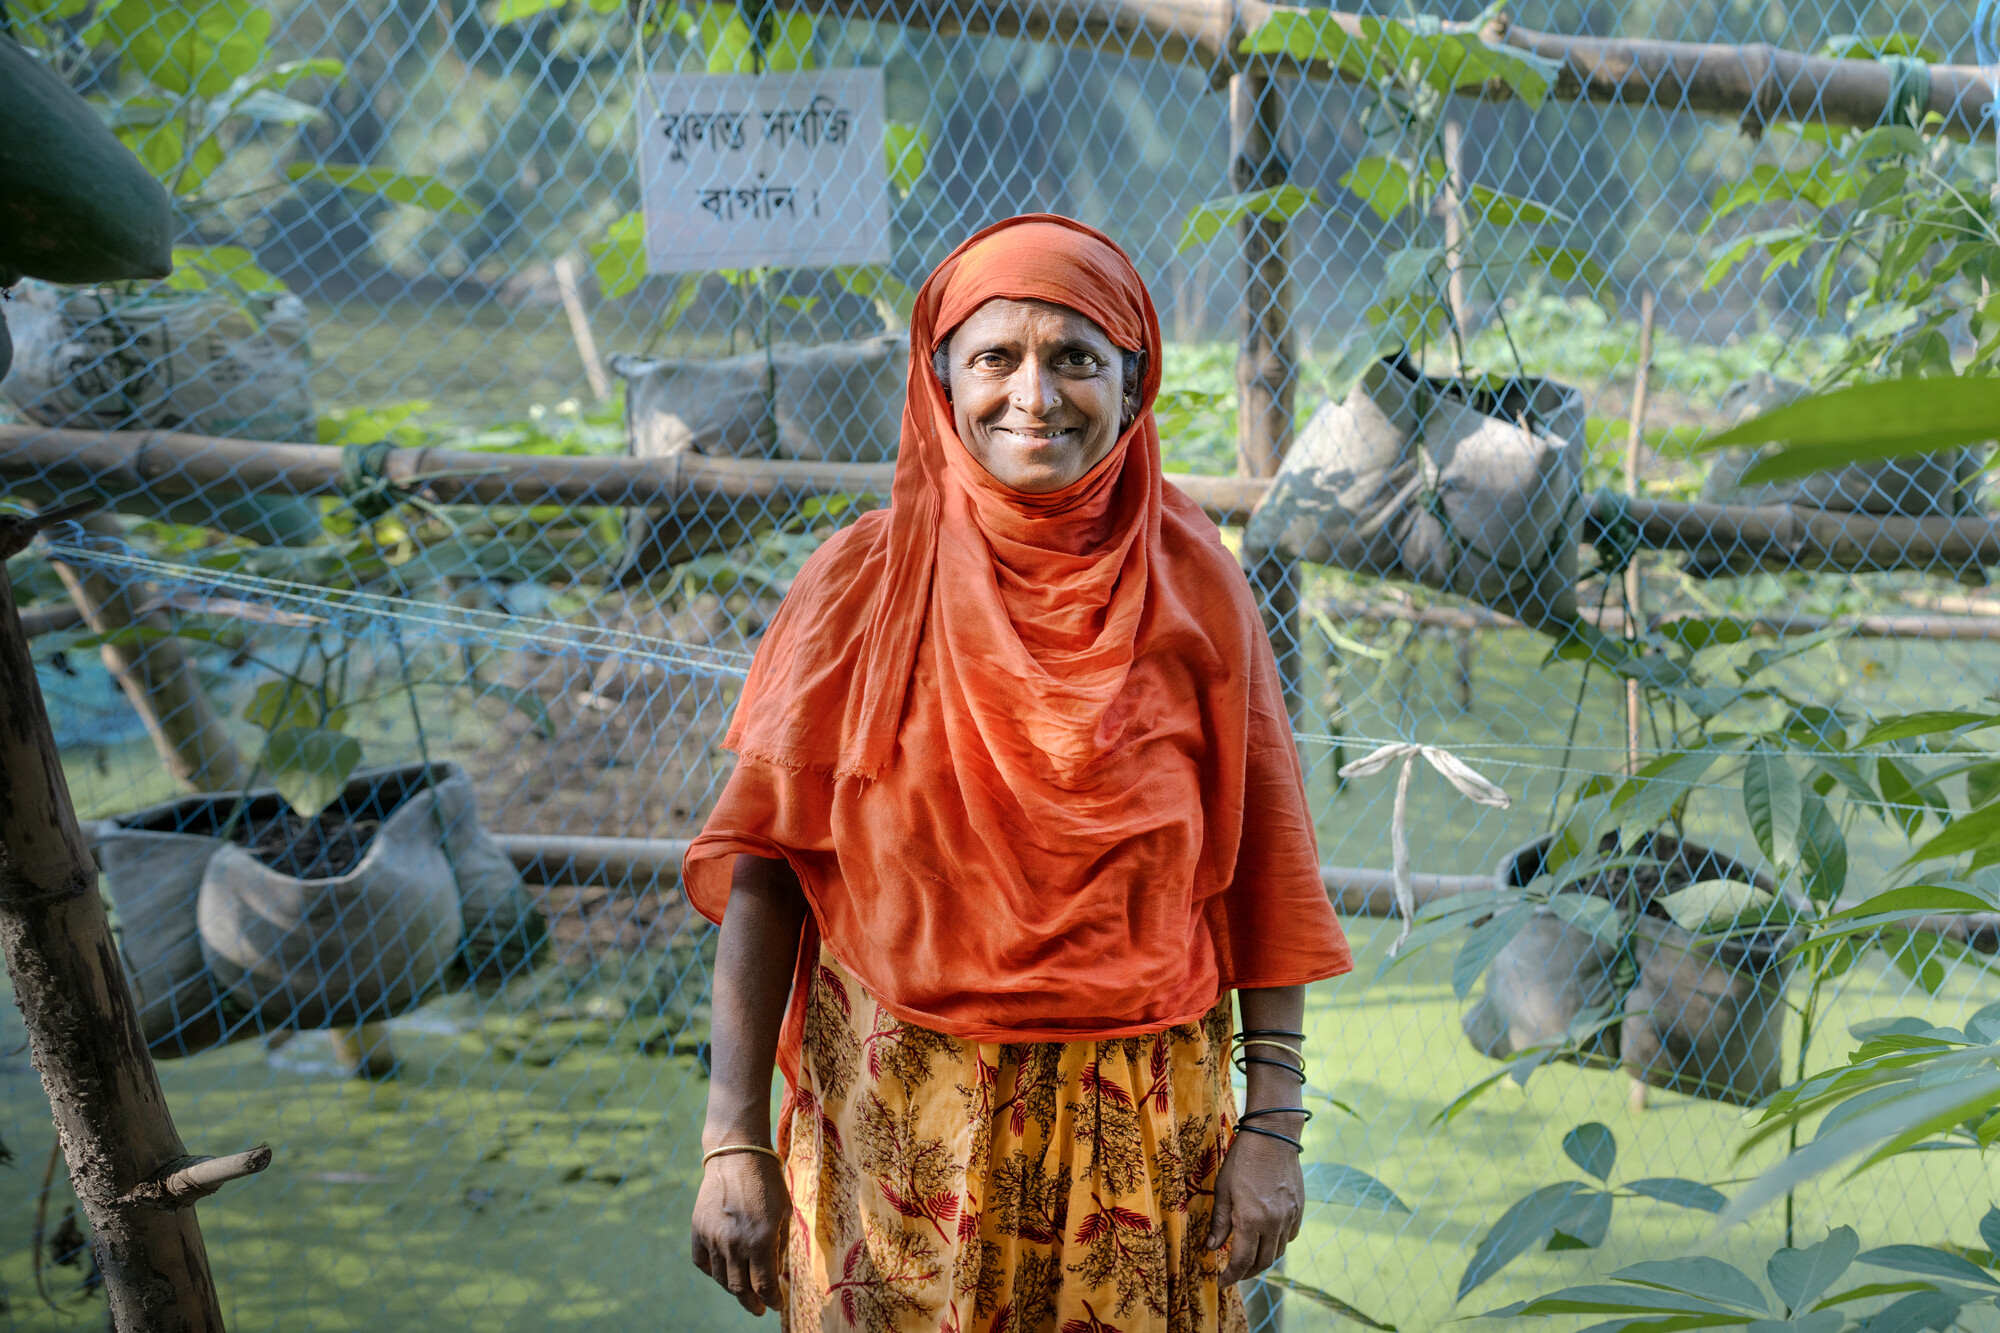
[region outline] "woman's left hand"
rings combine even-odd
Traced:
[[[1298,1232],[1303,1217],[1304,1189],[1300,1154],[1288,1145],[1261,1134],[1238,1133],[1230,1146],[1217,1178],[1214,1213],[1206,1244],[1212,1250],[1228,1249],[1218,1281],[1225,1286],[1259,1275],[1275,1263]]]

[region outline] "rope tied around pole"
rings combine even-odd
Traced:
[[[1345,779],[1375,776],[1402,760],[1393,806],[1391,827],[1393,890],[1401,919],[1400,933],[1388,951],[1393,958],[1407,941],[1413,927],[1416,908],[1414,884],[1409,854],[1407,816],[1408,789],[1416,758],[1421,757],[1465,797],[1489,808],[1508,809],[1512,801],[1507,792],[1445,749],[1411,742],[1392,742],[1338,769],[1338,776]]]
[[[1929,108],[1932,79],[1929,65],[1922,58],[1903,55],[1886,54],[1879,57],[1880,62],[1890,71],[1890,87],[1882,117],[1881,124],[1904,124],[1920,128]]]

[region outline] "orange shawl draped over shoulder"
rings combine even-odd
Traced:
[[[1201,1018],[1226,988],[1296,985],[1349,970],[1350,953],[1321,884],[1314,832],[1271,651],[1245,578],[1200,507],[1164,482],[1154,414],[1163,356],[1157,314],[1130,259],[1102,233],[1062,217],[1032,214],[980,231],[938,266],[915,299],[907,399],[891,502],[829,539],[799,575],[759,648],[725,743],[741,760],[685,863],[684,882],[695,907],[720,922],[737,853],[788,860],[812,908],[800,968],[817,958],[818,936],[886,1008],[906,1021],[975,1041],[1064,1041],[1148,1033]],[[931,354],[982,303],[1001,297],[1058,303],[1091,318],[1119,347],[1148,351],[1139,415],[1097,467],[1060,492],[1032,496],[1001,485],[961,445]],[[782,1046],[791,1073],[802,1011],[795,1002]]]

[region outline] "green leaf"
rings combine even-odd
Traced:
[[[1779,442],[1785,447],[1755,463],[1744,475],[1745,484],[1788,479],[1831,468],[1976,444],[1994,438],[2000,414],[2000,379],[1955,377],[1909,378],[1848,386],[1813,395],[1762,415],[1702,442],[1701,450]]]
[[[568,0],[503,0],[493,18],[498,25],[523,21],[549,11],[561,9]]]
[[[1849,867],[1846,843],[1838,822],[1823,797],[1814,792],[1804,792],[1802,798],[1799,851],[1807,896],[1814,902],[1823,904],[1836,902],[1845,886]]]
[[[1994,910],[1994,903],[1962,890],[1932,885],[1910,885],[1875,895],[1854,906],[1832,914],[1823,923],[1828,926],[1867,918],[1959,912],[1988,912]]]
[[[1595,293],[1601,290],[1609,279],[1605,271],[1583,251],[1577,248],[1546,245],[1538,245],[1528,249],[1527,258],[1545,270],[1552,279],[1558,282],[1581,281]]]
[[[1547,904],[1552,913],[1567,924],[1585,932],[1601,942],[1614,943],[1622,937],[1623,929],[1617,910],[1608,899],[1592,894],[1578,893],[1559,893],[1551,897]]]
[[[1705,290],[1718,285],[1734,267],[1758,249],[1794,241],[1804,237],[1818,235],[1812,229],[1796,226],[1786,226],[1741,236],[1718,252],[1704,271],[1701,288]]]
[[[1601,1192],[1581,1182],[1571,1181],[1541,1187],[1508,1208],[1480,1241],[1459,1283],[1456,1297],[1459,1301],[1514,1259],[1547,1241],[1557,1223],[1571,1213],[1574,1200],[1581,1195],[1595,1195]]]
[[[1870,1250],[1859,1254],[1857,1261],[1866,1265],[1995,1288],[2000,1288],[2000,1281],[1981,1268],[1956,1254],[1926,1246],[1899,1244]]]
[[[1902,827],[1906,836],[1914,838],[1923,821],[1927,803],[1917,792],[1918,779],[1902,761],[1891,756],[1883,756],[1876,761],[1877,783],[1891,819]]]
[[[1516,936],[1532,917],[1533,906],[1523,904],[1495,916],[1469,933],[1453,963],[1452,979],[1455,996],[1463,1001],[1502,948]]]
[[[1909,32],[1896,31],[1879,36],[1851,33],[1839,34],[1828,39],[1820,49],[1820,54],[1835,59],[1877,59],[1885,55],[1910,56],[1935,65],[1944,59],[1943,53]]]
[[[167,286],[173,290],[198,291],[220,285],[239,294],[289,290],[284,284],[259,266],[248,248],[233,246],[212,246],[208,247],[175,247],[172,252],[174,272],[167,280]]]
[[[1602,1245],[1609,1231],[1616,1197],[1609,1193],[1599,1192],[1576,1197],[1566,1212],[1557,1219],[1545,1248],[1553,1252],[1584,1249],[1596,1249]]]
[[[225,92],[236,78],[251,71],[263,58],[272,26],[272,15],[252,0],[120,0],[84,31],[83,39],[87,45],[111,44],[135,74],[160,88],[176,94],[212,97]]]
[[[1789,864],[1797,858],[1799,832],[1803,811],[1803,789],[1784,754],[1757,749],[1746,756],[1742,784],[1743,807],[1759,846],[1773,863]]]
[[[1775,1252],[1767,1263],[1767,1278],[1779,1298],[1792,1310],[1803,1310],[1810,1306],[1851,1266],[1859,1252],[1858,1236],[1851,1227],[1841,1226],[1830,1231],[1826,1239],[1804,1249],[1782,1248]]]
[[[1603,1181],[1607,1181],[1616,1162],[1617,1148],[1615,1137],[1610,1129],[1601,1123],[1593,1121],[1578,1125],[1566,1134],[1561,1145],[1565,1155],[1583,1171]]]
[[[1691,1257],[1660,1261],[1645,1261],[1619,1270],[1611,1275],[1614,1280],[1723,1301],[1759,1314],[1769,1313],[1768,1300],[1749,1276],[1726,1262],[1709,1257]],[[1637,1189],[1641,1184],[1689,1186],[1704,1190],[1710,1189],[1690,1181],[1668,1180],[1648,1180],[1627,1187]],[[1682,1204],[1684,1206],[1705,1208],[1705,1204]],[[1654,1193],[1648,1197],[1663,1198],[1663,1194]]]
[[[1374,1208],[1408,1214],[1412,1211],[1388,1186],[1359,1169],[1341,1164],[1314,1162],[1303,1166],[1306,1196],[1308,1200],[1337,1206]]]
[[[1184,219],[1182,233],[1176,249],[1178,253],[1214,239],[1227,227],[1246,217],[1262,217],[1289,220],[1321,201],[1317,190],[1288,184],[1207,200],[1190,211]]]
[[[1258,1280],[1298,1295],[1332,1311],[1344,1319],[1370,1329],[1382,1330],[1386,1333],[1396,1333],[1396,1325],[1382,1322],[1368,1315],[1349,1303],[1321,1289],[1285,1275],[1271,1268],[1262,1273]]]
[[[345,710],[337,710],[329,717],[322,715],[319,690],[299,682],[288,680],[266,681],[257,687],[242,712],[243,719],[268,732],[290,729],[316,729],[324,726],[336,730],[345,725]]]
[[[1378,71],[1377,57],[1370,44],[1349,33],[1340,22],[1342,16],[1325,10],[1279,10],[1239,42],[1239,50],[1246,54],[1286,55],[1301,61],[1321,60],[1357,79],[1371,79]]]
[[[791,10],[773,16],[771,35],[764,48],[764,65],[767,70],[781,72],[810,70],[814,68],[812,49],[815,31],[813,14],[809,11]]]
[[[1728,1203],[1728,1197],[1708,1184],[1681,1178],[1644,1178],[1626,1183],[1622,1188],[1655,1200],[1688,1209],[1719,1213]],[[1733,1299],[1710,1287],[1707,1294]],[[1763,1309],[1760,1297],[1754,1308]],[[1614,1275],[1622,1278],[1633,1270]],[[1752,1284],[1747,1290],[1756,1292]]]
[[[1981,807],[1961,816],[1937,835],[1919,847],[1903,864],[1956,856],[1969,852],[1976,852],[2000,843],[2000,804]],[[1889,796],[1885,786],[1884,796]]]
[[[1568,216],[1536,201],[1494,190],[1484,185],[1472,184],[1467,189],[1466,206],[1480,215],[1485,221],[1501,226],[1520,224],[1540,224],[1555,221],[1572,221]]]
[[[471,215],[476,210],[465,197],[432,176],[344,164],[307,162],[290,164],[286,170],[287,177],[293,181],[321,180],[342,188],[381,196],[396,202],[411,204],[433,210],[448,211]]]
[[[1720,756],[1720,749],[1704,748],[1659,756],[1646,764],[1614,794],[1609,808],[1615,812],[1630,807],[1629,819],[1641,827],[1649,828],[1658,823],[1684,797]]]
[[[1359,21],[1360,34],[1377,60],[1400,70],[1413,72],[1421,82],[1445,96],[1461,90],[1470,92],[1491,81],[1500,81],[1530,108],[1540,107],[1562,68],[1560,63],[1516,48],[1490,45],[1473,33],[1422,30],[1397,21],[1364,16]]]
[[[588,246],[601,292],[607,298],[622,297],[637,289],[646,275],[645,231],[643,214],[635,211],[622,215],[608,226],[605,240]],[[699,282],[691,276],[687,281]]]
[[[1655,631],[1669,642],[1692,652],[1698,652],[1710,647],[1739,643],[1749,638],[1755,628],[1751,623],[1740,619],[1720,617],[1692,617],[1667,621]]]
[[[1339,184],[1358,196],[1384,221],[1391,221],[1404,209],[1411,206],[1411,178],[1405,165],[1383,155],[1360,159],[1350,170],[1337,179]],[[1425,195],[1434,194],[1445,182],[1445,170],[1441,163],[1425,161],[1426,177],[1420,192]],[[1415,201],[1420,208],[1427,202],[1424,197]]]
[[[894,121],[884,124],[884,138],[889,180],[902,196],[907,197],[914,189],[926,168],[929,134],[916,125]]]
[[[1738,922],[1762,920],[1776,902],[1772,894],[1751,884],[1718,878],[1701,881],[1663,896],[1658,902],[1676,926],[1696,934],[1725,930]]]
[[[2000,723],[2000,715],[1960,710],[1934,710],[1895,716],[1878,721],[1863,735],[1860,744],[1865,747],[1892,741],[1966,728],[1983,729]]]
[[[1974,808],[1986,805],[2000,795],[2000,763],[1977,765],[1966,772],[1966,781],[1968,804]]]
[[[279,792],[297,815],[310,820],[338,797],[363,754],[358,740],[339,731],[319,728],[291,727],[272,732],[266,743],[263,760]]]
[[[706,73],[753,73],[757,71],[756,36],[739,6],[704,3],[698,11],[698,26]]]

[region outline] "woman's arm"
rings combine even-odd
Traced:
[[[1300,1228],[1304,1201],[1301,1153],[1275,1138],[1239,1130],[1218,1174],[1213,1217],[1206,1246],[1229,1250],[1219,1280],[1226,1286],[1265,1271],[1279,1258]],[[1242,1030],[1303,1031],[1304,986],[1239,991]],[[1301,1078],[1273,1065],[1249,1062],[1244,1112],[1303,1105]],[[1246,1123],[1297,1140],[1302,1137],[1303,1115],[1258,1115]],[[1248,1046],[1244,1053],[1292,1063],[1303,1060],[1273,1046]],[[1296,1051],[1304,1045],[1298,1038],[1271,1038]]]
[[[771,1145],[770,1090],[778,1040],[789,994],[807,904],[789,863],[741,854],[733,867],[731,891],[718,943],[712,999],[710,1092],[703,1138],[704,1151],[731,1144]],[[705,1168],[692,1219],[694,1264],[736,1296],[746,1310],[757,1315],[778,1301],[779,1254],[791,1206],[779,1162],[766,1153],[746,1152],[716,1156]]]

